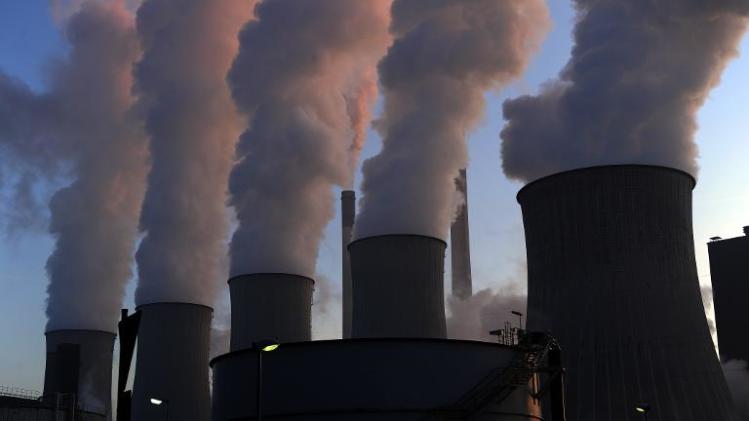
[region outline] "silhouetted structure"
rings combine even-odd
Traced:
[[[744,227],[745,236],[729,239],[722,239],[708,243],[715,314],[721,358],[727,360],[736,359],[749,361],[749,317],[747,313],[746,299],[749,295],[749,227]]]
[[[344,339],[351,337],[352,315],[353,307],[352,284],[350,261],[348,246],[352,239],[353,228],[355,223],[356,203],[355,191],[346,190],[341,192],[341,215],[342,229],[341,233],[342,247],[342,335]]]
[[[725,380],[711,340],[702,303],[695,262],[692,226],[692,192],[696,181],[687,173],[664,167],[624,165],[587,168],[553,175],[528,184],[518,194],[524,217],[528,266],[528,330],[549,331],[557,338],[564,353],[564,365],[567,369],[567,406],[569,419],[577,421],[640,420],[634,407],[646,401],[652,408],[648,416],[651,421],[685,421],[730,420],[732,406]]]
[[[451,243],[452,291],[453,296],[463,299],[470,297],[472,294],[472,283],[470,253],[467,186],[467,178],[465,169],[461,169],[458,177],[456,180],[456,189],[463,199],[463,201],[458,208],[455,220],[451,225],[451,233],[450,237]]]

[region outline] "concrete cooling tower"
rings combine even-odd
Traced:
[[[135,373],[132,402],[132,420],[141,421],[181,420],[200,421],[209,421],[211,416],[208,372],[210,329],[213,309],[202,305],[182,303],[156,303],[138,306],[141,316],[138,336]]]
[[[72,402],[81,410],[102,415],[111,420],[112,369],[114,341],[116,336],[114,333],[90,330],[57,330],[46,332],[46,364],[44,384],[44,400],[53,404],[63,399],[66,403]]]
[[[353,241],[348,247],[351,261],[354,306],[353,311],[352,338],[395,338],[400,337],[423,338],[446,338],[446,326],[444,300],[444,264],[446,245],[444,241],[431,237],[404,234],[374,236]]]
[[[231,299],[231,351],[251,348],[254,342],[274,339],[282,343],[307,341],[311,340],[311,311],[314,283],[312,279],[298,275],[271,273],[273,274],[255,274],[236,276],[229,280]]]
[[[696,181],[687,173],[664,167],[623,165],[588,168],[556,174],[528,184],[517,194],[524,218],[528,266],[528,331],[551,331],[561,346],[568,375],[566,381],[569,419],[578,421],[609,420],[640,420],[643,416],[634,409],[646,403],[651,409],[647,416],[652,421],[686,421],[731,420],[731,401],[709,332],[701,299],[695,262],[692,223],[692,192]]]

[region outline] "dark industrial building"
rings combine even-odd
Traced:
[[[522,207],[526,238],[528,271],[528,330],[553,332],[563,350],[563,361],[568,373],[566,384],[569,419],[577,421],[631,421],[643,419],[636,407],[647,405],[649,419],[661,421],[732,420],[732,403],[710,335],[702,303],[696,268],[692,226],[692,191],[696,182],[690,174],[669,168],[633,165],[588,168],[561,173],[530,183],[519,192],[518,200]]]
[[[723,360],[740,360],[749,361],[749,340],[747,336],[749,329],[749,318],[747,314],[746,298],[749,294],[749,225],[744,230],[744,236],[728,239],[716,238],[708,244],[714,306],[720,354]]]

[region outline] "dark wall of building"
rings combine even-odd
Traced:
[[[709,242],[708,247],[709,252],[714,305],[720,353],[722,358],[726,360],[734,359],[749,360],[749,314],[747,310],[747,297],[749,297],[749,235],[731,239]]]
[[[609,420],[632,421],[642,419],[634,407],[646,402],[653,408],[648,416],[650,421],[686,421],[729,420],[732,406],[723,374],[711,340],[701,298],[695,262],[692,223],[692,191],[695,180],[688,174],[666,168],[643,166],[611,166],[585,169],[558,174],[529,184],[517,195],[523,211],[528,258],[528,330],[549,331],[557,337],[562,348],[567,372],[568,419],[579,421]]]

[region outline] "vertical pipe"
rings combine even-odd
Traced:
[[[458,176],[455,181],[457,192],[462,196],[462,201],[457,211],[456,217],[451,226],[451,253],[452,275],[452,295],[461,299],[466,299],[472,295],[472,284],[470,254],[469,236],[468,207],[467,186],[466,169],[461,169]]]
[[[352,235],[355,218],[355,213],[356,199],[354,191],[346,190],[341,192],[342,250],[342,313],[343,335],[344,339],[351,337],[353,303],[352,294],[352,283],[350,261],[348,246],[352,239]]]

